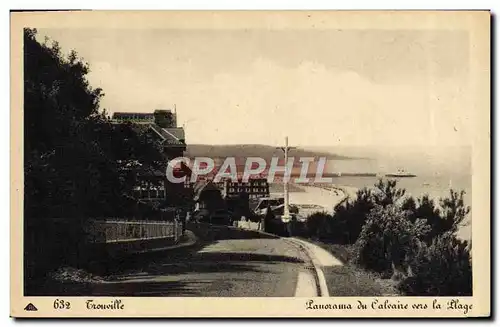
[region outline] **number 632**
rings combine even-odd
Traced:
[[[54,309],[70,309],[70,303],[71,302],[60,299],[56,299],[53,304],[54,305]]]

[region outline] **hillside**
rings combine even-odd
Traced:
[[[224,145],[189,144],[185,154],[186,157],[204,156],[214,158],[223,158],[231,156],[240,158],[245,157],[260,157],[265,159],[269,159],[275,156],[283,157],[283,152],[281,150],[269,145],[251,144]],[[297,148],[290,151],[290,156],[299,157],[326,157],[327,159],[344,160],[357,159],[352,157],[338,155],[323,151],[309,150],[301,148]]]

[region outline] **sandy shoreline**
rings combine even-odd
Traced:
[[[304,191],[296,192],[290,192],[289,195],[291,204],[296,205],[300,208],[300,212],[305,215],[308,215],[315,212],[326,212],[332,214],[336,207],[348,199],[356,197],[357,188],[332,184],[293,184],[295,188],[300,188]],[[278,193],[273,193],[274,195],[283,194],[282,192]]]

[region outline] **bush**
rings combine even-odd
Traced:
[[[76,267],[81,267],[88,263],[93,257],[101,254],[94,251],[89,247],[86,241],[87,233],[85,232],[84,223],[81,219],[63,219],[41,218],[37,220],[28,220],[25,227],[24,248],[25,253],[24,258],[24,266],[27,279],[33,279],[46,278],[48,272],[59,267],[62,263],[68,265],[72,265]]]
[[[397,180],[390,180],[392,179],[387,180],[379,179],[377,183],[374,185],[375,187],[373,194],[373,200],[377,205],[384,206],[393,205],[398,203],[404,196],[406,192],[406,189],[397,188]]]
[[[354,262],[364,268],[386,274],[392,274],[403,271],[408,258],[412,255],[415,248],[415,244],[428,233],[429,227],[420,219],[412,223],[409,218],[410,213],[407,211],[403,211],[400,207],[393,205],[382,206],[378,205],[369,213],[368,218],[355,244]]]
[[[322,239],[329,238],[332,234],[331,226],[333,217],[331,215],[320,212],[309,215],[305,223],[306,228],[305,232],[306,236],[315,239]]]
[[[472,274],[471,251],[470,244],[466,241],[459,240],[451,233],[446,233],[435,238],[429,246],[424,243],[420,243],[416,254],[410,262],[410,265],[412,274],[399,284],[399,289],[407,295],[416,296],[472,296]]]
[[[470,211],[470,207],[466,206],[463,198],[465,193],[464,191],[458,192],[451,190],[448,198],[441,198],[439,202],[439,207],[428,195],[424,195],[416,201],[411,197],[406,198],[402,204],[402,208],[411,212],[409,219],[414,222],[417,218],[424,219],[431,229],[426,238],[427,244],[430,244],[435,237],[449,233],[455,234],[464,223],[465,220]]]
[[[365,187],[357,191],[356,198],[348,201],[343,205],[337,207],[332,221],[330,230],[335,234],[331,237],[338,242],[346,244],[352,244],[356,242],[371,210],[376,206],[381,206],[383,207],[391,205],[398,204],[405,194],[405,189],[397,188],[397,180],[387,180],[379,179],[372,189]]]
[[[286,228],[286,226],[282,221],[281,219],[277,219],[270,207],[268,205],[264,219],[264,226],[265,232],[281,236],[288,236]]]
[[[464,192],[450,191],[450,195],[437,203],[427,195],[417,198],[405,197],[405,190],[397,188],[397,182],[392,180],[384,181],[380,179],[373,189],[364,188],[358,191],[357,198],[338,207],[332,219],[326,219],[322,216],[311,216],[312,221],[308,221],[309,231],[318,238],[327,236],[342,243],[354,243],[352,261],[363,268],[374,271],[386,276],[398,277],[401,281],[399,285],[400,290],[409,295],[460,296],[472,295],[472,269],[470,257],[470,247],[468,243],[457,238],[455,234],[463,224],[471,209],[464,202]]]
[[[357,191],[356,199],[346,201],[344,205],[337,207],[333,217],[329,224],[331,233],[330,237],[339,243],[348,244],[353,244],[357,239],[366,220],[368,215],[374,206],[375,205],[372,192],[369,188],[364,188]]]
[[[450,189],[450,193],[449,197],[440,199],[440,205],[442,209],[441,214],[441,219],[439,228],[438,232],[440,236],[448,232],[454,234],[458,231],[460,227],[465,225],[466,218],[470,212],[470,207],[465,205],[464,199],[465,191],[458,192]]]
[[[43,278],[50,269],[69,264],[80,265],[96,252],[85,247],[86,235],[82,227],[89,218],[125,216],[130,217],[152,218],[160,216],[160,211],[130,199],[135,182],[132,175],[154,171],[163,167],[164,158],[159,142],[150,142],[148,130],[137,130],[130,125],[116,126],[108,120],[106,112],[100,108],[100,100],[104,95],[101,89],[91,87],[87,79],[90,68],[73,50],[66,56],[56,41],[51,45],[37,42],[37,30],[25,29],[24,34],[24,157],[24,193],[25,279]],[[143,168],[131,168],[130,161],[140,161]]]

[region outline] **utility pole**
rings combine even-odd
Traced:
[[[284,213],[282,217],[282,221],[286,223],[290,221],[291,217],[290,218],[289,205],[289,195],[288,184],[288,180],[286,177],[288,174],[288,164],[287,166],[288,158],[288,153],[290,149],[294,149],[294,147],[289,147],[288,142],[288,136],[286,136],[285,139],[285,146],[280,148],[284,153],[285,158],[285,162],[284,181],[283,179],[284,185]]]

